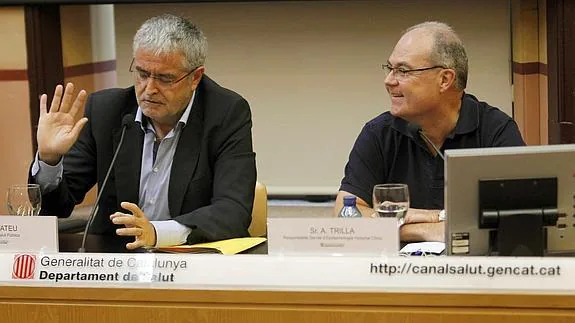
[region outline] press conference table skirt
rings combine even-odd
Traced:
[[[359,291],[283,290],[232,289],[228,290],[182,289],[111,288],[101,287],[72,287],[13,285],[0,287],[0,322],[20,323],[29,322],[41,323],[48,322],[73,323],[166,322],[174,323],[185,322],[259,323],[269,322],[280,323],[298,322],[303,323],[328,322],[351,323],[382,322],[429,323],[468,323],[491,322],[523,323],[556,323],[575,322],[575,295],[569,293],[545,294],[497,294],[481,292],[474,293],[418,291],[407,292],[378,291],[363,292]],[[116,237],[89,235],[86,246],[87,252],[126,252],[123,240]],[[59,238],[61,252],[74,252],[81,246],[82,234],[61,234]],[[255,253],[268,249],[264,248],[249,251]]]

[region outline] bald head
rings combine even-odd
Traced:
[[[429,48],[429,55],[428,59],[432,65],[445,66],[443,67],[454,69],[456,73],[456,84],[457,89],[462,90],[466,89],[468,70],[468,61],[464,46],[461,40],[450,26],[441,22],[425,22],[408,28],[402,35],[402,39],[407,38],[416,39],[420,42],[422,46]]]

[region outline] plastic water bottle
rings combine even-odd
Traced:
[[[348,196],[344,196],[344,205],[338,215],[340,217],[353,218],[358,217],[362,217],[362,215],[356,205],[356,198],[355,196],[347,195]]]

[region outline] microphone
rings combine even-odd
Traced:
[[[414,132],[419,134],[434,150],[441,158],[444,162],[445,161],[445,157],[444,156],[441,152],[434,144],[424,133],[421,128],[420,125],[414,122],[409,122],[407,126],[409,132]]]
[[[133,114],[128,114],[123,117],[122,122],[122,130],[119,142],[107,171],[106,175],[99,190],[95,203],[90,212],[88,219],[88,221],[83,234],[81,247],[77,251],[81,253],[86,253],[85,245],[89,229],[91,226],[98,211],[99,203],[110,174],[113,168],[114,164],[123,142],[125,131],[130,124],[134,121],[135,117]]]

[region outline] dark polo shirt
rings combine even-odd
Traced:
[[[372,192],[374,185],[386,183],[407,183],[410,191],[410,207],[425,209],[444,209],[444,163],[439,155],[435,156],[429,151],[426,144],[414,129],[408,128],[408,124],[405,120],[392,116],[388,111],[367,122],[359,135],[350,154],[345,170],[345,176],[341,183],[340,190],[352,193],[372,205]],[[454,131],[447,137],[440,150],[468,148],[518,146],[524,145],[518,126],[508,115],[484,102],[480,102],[472,95],[464,94],[459,117]]]

